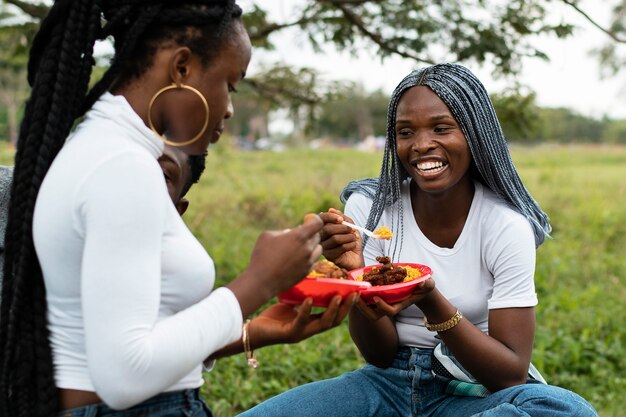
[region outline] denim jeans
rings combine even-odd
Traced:
[[[212,417],[213,415],[209,409],[199,396],[199,389],[191,390],[187,390],[171,392],[158,395],[126,410],[114,410],[101,403],[65,410],[57,413],[56,417]]]
[[[501,390],[486,397],[466,397],[446,395],[444,383],[434,378],[431,372],[431,349],[400,348],[391,366],[383,369],[368,364],[359,370],[347,373],[335,378],[311,383],[295,388],[270,399],[243,413],[239,417],[279,416],[292,417],[410,416],[415,417],[520,417],[524,416],[543,417],[598,417],[592,406],[577,394],[558,387],[536,383],[525,384]]]

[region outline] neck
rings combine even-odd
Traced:
[[[413,211],[416,221],[421,230],[432,242],[441,247],[453,247],[463,229],[470,210],[474,194],[474,185],[472,180],[467,176],[452,188],[442,192],[436,193],[424,192],[412,181],[411,186],[411,196]]]
[[[135,112],[144,122],[148,127],[148,114],[147,114],[149,103],[154,93],[151,94],[139,86],[142,84],[136,83],[132,83],[122,87],[113,89],[111,93],[115,95],[121,95],[126,99]],[[153,116],[153,121],[154,119],[154,113]]]

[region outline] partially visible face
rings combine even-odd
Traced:
[[[157,159],[163,171],[167,187],[168,193],[174,204],[177,204],[182,197],[182,191],[185,185],[191,179],[191,169],[188,155],[179,149],[165,145],[163,155]]]
[[[218,141],[225,127],[225,121],[233,116],[234,112],[231,95],[235,91],[238,84],[244,77],[251,58],[251,45],[249,37],[242,24],[237,21],[235,33],[221,51],[207,67],[191,73],[188,84],[199,90],[207,100],[209,108],[209,121],[205,134],[197,142],[181,148],[190,155],[200,155],[204,153],[210,144]],[[187,93],[187,100],[193,100],[192,105],[187,106],[183,103],[179,103],[184,112],[190,113],[184,115],[186,120],[196,121],[185,128],[186,132],[182,136],[186,138],[192,138],[199,132],[206,117],[206,112],[199,99],[195,94]]]
[[[428,86],[416,86],[407,90],[400,99],[397,109],[395,127],[398,157],[406,171],[421,190],[429,192],[443,192],[451,189],[460,184],[467,184],[471,181],[469,177],[469,170],[471,162],[471,156],[467,142],[457,122],[446,105]]]

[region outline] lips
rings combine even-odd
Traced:
[[[224,129],[222,128],[217,128],[216,130],[215,128],[214,134],[212,138],[211,143],[215,143],[218,141],[222,134]]]

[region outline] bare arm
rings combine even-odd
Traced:
[[[398,336],[393,319],[389,317],[382,317],[375,322],[362,311],[371,308],[363,304],[363,300],[359,300],[358,307],[352,310],[349,317],[349,326],[350,334],[355,344],[367,362],[378,367],[388,367],[393,359],[398,347]]]
[[[463,366],[482,384],[492,392],[512,386],[522,384],[526,382],[534,338],[535,321],[534,308],[512,308],[489,310],[489,334],[485,334],[465,318],[456,326],[450,330],[439,332],[439,336]],[[425,314],[430,323],[441,323],[452,317],[457,309],[436,289],[416,304]]]
[[[353,340],[366,360],[373,365],[384,368],[391,364],[399,345],[398,336],[395,324],[395,316],[409,306],[421,300],[435,288],[435,281],[431,278],[417,285],[412,295],[404,301],[394,304],[388,304],[378,297],[374,297],[375,305],[370,306],[360,299],[350,315],[350,332]]]
[[[308,298],[298,309],[290,305],[278,303],[267,308],[258,316],[251,320],[248,330],[251,349],[253,350],[272,345],[284,343],[295,343],[339,325],[347,315],[359,296],[355,294],[342,300],[341,296],[337,296],[332,299],[327,309],[321,314],[311,314],[312,300]],[[207,360],[211,360],[233,355],[243,352],[242,338],[213,353]]]

